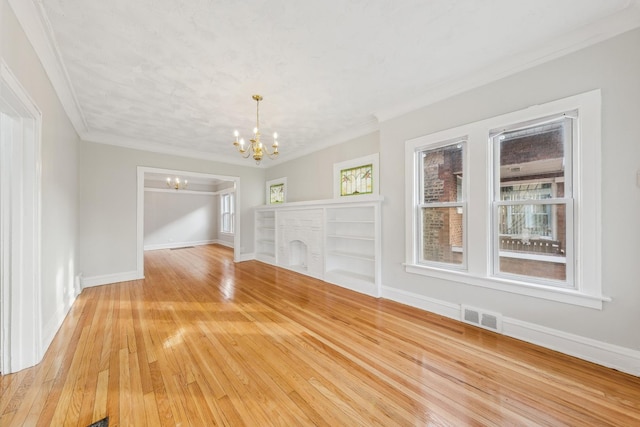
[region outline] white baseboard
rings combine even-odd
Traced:
[[[42,353],[41,357],[43,357],[46,352],[51,344],[54,338],[70,310],[76,299],[75,296],[67,302],[64,306],[58,308],[52,319],[45,325],[42,331]]]
[[[568,333],[515,319],[506,317],[502,319],[503,334],[515,338],[589,361],[601,365],[640,377],[640,351],[635,350]]]
[[[256,259],[255,254],[256,253],[242,253],[244,254],[240,254],[239,257],[238,262],[241,262],[248,261]]]
[[[181,242],[175,242],[160,244],[144,245],[144,251],[154,250],[169,249],[181,248],[185,247],[194,246],[205,245],[217,243],[224,244],[217,240],[201,240],[203,241]]]
[[[227,241],[218,239],[214,241],[212,242],[216,244],[217,244],[231,248],[234,248],[234,244],[235,243]]]
[[[82,288],[92,287],[96,286],[134,280],[144,279],[144,275],[139,274],[137,271],[132,271],[130,272],[118,273],[100,276],[84,277],[81,278]]]
[[[460,320],[460,305],[455,304],[431,298],[410,292],[401,290],[394,288],[383,286],[382,289],[382,297],[414,307],[450,318],[456,320]]]
[[[512,318],[502,317],[502,334],[588,361],[633,375],[640,376],[640,351],[603,342]],[[383,286],[382,291],[382,297],[456,320],[460,321],[460,305],[423,296],[418,294],[389,287]]]

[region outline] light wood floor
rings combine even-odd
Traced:
[[[0,379],[0,426],[85,426],[108,415],[111,426],[210,425],[289,426],[504,425],[640,425],[640,379],[389,301],[372,298],[258,262],[233,263],[231,250],[216,245],[145,253],[146,279],[83,290],[40,365]]]

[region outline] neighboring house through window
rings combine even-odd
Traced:
[[[600,91],[593,91],[406,141],[406,268],[408,272],[511,292],[597,308],[608,298],[601,296],[600,247]]]

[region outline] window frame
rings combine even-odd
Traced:
[[[458,264],[424,260],[424,247],[422,239],[415,242],[417,246],[415,250],[414,262],[419,265],[430,266],[455,270],[467,270],[467,252],[466,233],[467,229],[466,182],[464,178],[466,173],[465,168],[467,163],[466,154],[466,148],[467,140],[465,135],[457,138],[429,143],[415,147],[415,170],[418,176],[418,183],[414,197],[414,208],[416,211],[413,217],[415,222],[415,228],[420,236],[424,237],[422,209],[427,208],[462,208],[462,226],[463,230],[462,237],[462,262]],[[462,181],[461,185],[462,193],[461,197],[455,201],[447,202],[424,202],[424,161],[425,153],[435,151],[456,145],[461,143],[462,153]]]
[[[522,295],[598,309],[602,309],[602,302],[612,300],[602,294],[601,263],[601,93],[599,89],[516,111],[408,140],[405,145],[405,272]],[[573,166],[572,170],[574,218],[573,228],[574,256],[572,262],[574,266],[573,288],[554,286],[522,280],[518,277],[497,277],[492,274],[493,232],[492,206],[494,186],[492,143],[490,139],[490,131],[509,123],[522,123],[577,109],[581,118],[576,122],[575,138],[572,147]],[[419,264],[416,257],[419,239],[415,216],[415,204],[419,185],[417,171],[416,151],[420,147],[461,137],[467,135],[467,148],[465,169],[466,193],[466,244],[467,270],[462,270]]]
[[[545,286],[572,289],[579,289],[574,279],[575,261],[575,250],[574,227],[575,216],[573,190],[574,139],[578,141],[579,113],[576,109],[523,122],[509,123],[490,130],[489,135],[489,151],[492,158],[491,183],[492,181],[491,202],[492,228],[491,232],[492,250],[490,256],[491,268],[491,275],[495,277],[528,282]],[[565,236],[566,244],[565,261],[566,277],[564,281],[516,274],[500,271],[500,257],[499,209],[503,206],[523,206],[526,205],[565,205]],[[508,182],[501,183],[500,178],[501,167],[500,163],[499,148],[500,143],[499,136],[507,132],[534,127],[555,122],[562,122],[562,128],[565,135],[563,139],[564,191],[564,197],[553,197],[549,199],[538,200],[534,199],[511,201],[504,201],[500,199],[501,188]],[[527,254],[516,258],[542,260],[540,256],[534,256]],[[536,179],[535,183],[550,182],[550,179]],[[567,133],[571,136],[567,141]]]
[[[235,234],[235,193],[232,191],[228,192],[222,193],[220,195],[220,225],[219,232],[222,234],[232,235]],[[225,229],[225,217],[229,216],[229,230]],[[226,204],[225,199],[228,199],[228,212],[225,208]]]

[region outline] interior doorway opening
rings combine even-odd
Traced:
[[[144,254],[145,248],[180,247],[180,242],[170,242],[170,235],[163,236],[166,240],[165,244],[145,244],[145,193],[168,192],[182,193],[189,195],[208,194],[215,196],[222,194],[233,193],[234,213],[240,212],[240,177],[220,175],[188,171],[138,166],[137,193],[137,277],[144,277]],[[234,252],[234,261],[238,262],[240,258],[240,246],[241,238],[240,215],[236,214],[234,220],[234,234],[230,236]],[[188,185],[184,188],[176,189],[172,186],[176,177],[183,183],[188,179]],[[172,181],[167,183],[167,177]],[[217,221],[213,226],[218,227]]]
[[[40,257],[41,237],[41,112],[3,61],[0,65],[0,313],[0,373],[5,374],[15,372],[36,364],[42,359],[41,288],[41,261]]]

